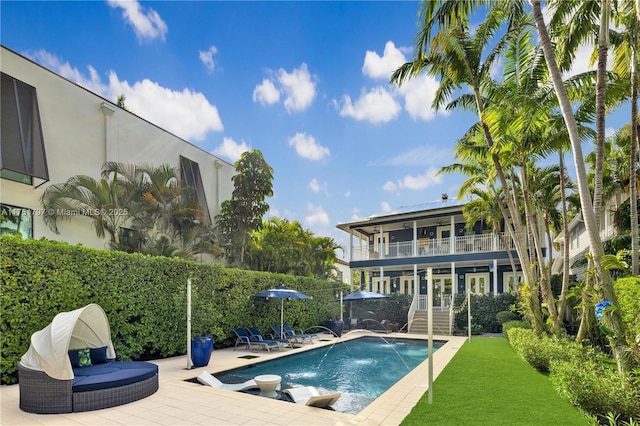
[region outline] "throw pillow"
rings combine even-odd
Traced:
[[[79,355],[78,354],[78,349],[73,349],[75,350],[70,350],[68,351],[69,357],[72,367],[72,368],[76,368],[80,367]]]
[[[92,364],[96,364],[105,363],[107,362],[107,346],[102,346],[104,347],[95,348],[91,348],[90,351],[90,357]]]
[[[90,354],[90,348],[87,348],[78,350],[79,364],[80,367],[84,367],[91,366],[92,364]]]

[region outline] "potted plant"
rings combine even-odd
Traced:
[[[203,367],[208,365],[213,349],[213,344],[214,342],[211,336],[202,335],[204,336],[196,336],[192,338],[191,345],[191,357],[194,367]]]

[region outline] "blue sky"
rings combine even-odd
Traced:
[[[318,235],[329,236],[348,248],[348,236],[335,228],[335,224],[441,198],[442,192],[454,196],[463,179],[456,175],[434,176],[439,168],[455,162],[451,148],[476,119],[469,113],[432,112],[430,104],[438,82],[424,75],[398,89],[387,84],[392,71],[411,57],[417,26],[418,2],[278,2],[166,1],[146,2],[109,0],[78,2],[1,2],[0,41],[7,47],[115,102],[119,94],[125,94],[127,109],[233,164],[246,149],[258,148],[274,170],[274,196],[268,200],[272,215],[298,221]],[[609,133],[628,121],[621,113],[606,122]],[[576,70],[587,68],[589,50],[579,54]]]

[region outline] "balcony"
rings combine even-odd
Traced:
[[[451,238],[433,239],[421,239],[416,242],[416,252],[414,253],[414,241],[392,242],[381,246],[379,250],[375,250],[374,246],[368,245],[352,248],[352,261],[359,261],[383,258],[389,259],[400,258],[439,256],[453,254],[464,254],[479,253],[511,250],[515,250],[515,246],[509,235],[501,234],[488,234],[464,236]],[[502,242],[504,236],[509,243],[507,248]],[[384,256],[379,256],[382,251]]]

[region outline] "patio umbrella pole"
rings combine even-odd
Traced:
[[[284,325],[283,316],[284,298],[283,299],[282,297],[281,302],[281,334],[283,339],[284,337],[284,332],[283,323]]]

